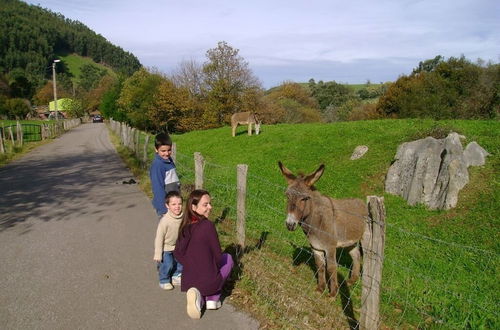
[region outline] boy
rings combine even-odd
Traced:
[[[173,285],[177,286],[181,284],[181,278],[183,266],[174,259],[173,253],[178,235],[178,231],[183,217],[182,206],[182,198],[178,191],[171,191],[166,196],[165,203],[168,207],[168,211],[161,219],[158,225],[154,245],[154,259],[157,263],[157,267],[159,275],[159,283],[161,289],[168,290],[173,290]]]
[[[175,165],[171,158],[172,150],[172,142],[169,136],[163,132],[155,136],[155,156],[150,168],[150,177],[153,195],[152,203],[155,209],[157,214],[160,219],[167,212],[167,208],[165,202],[165,197],[168,192],[173,191],[180,192],[180,184]]]

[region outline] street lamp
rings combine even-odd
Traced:
[[[57,95],[56,78],[55,67],[56,63],[60,62],[60,60],[59,59],[55,59],[52,64],[53,82],[54,103],[54,107],[56,120],[58,120],[58,112]]]

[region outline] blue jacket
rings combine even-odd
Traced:
[[[159,215],[167,213],[167,209],[165,205],[165,197],[168,192],[175,190],[180,192],[180,184],[178,176],[177,176],[175,164],[171,158],[167,160],[162,159],[157,153],[155,156],[150,168],[150,177],[153,196],[152,204]]]

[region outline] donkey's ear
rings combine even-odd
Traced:
[[[309,186],[310,188],[316,182],[317,182],[322,175],[324,171],[325,167],[324,164],[321,164],[318,169],[314,172],[305,177],[305,184]]]
[[[278,161],[278,165],[283,175],[286,179],[289,184],[291,184],[296,178],[296,176],[288,169],[280,162],[282,161]]]

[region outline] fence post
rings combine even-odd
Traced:
[[[19,147],[22,147],[23,145],[23,132],[22,127],[19,121],[16,121],[16,133],[17,143]]]
[[[245,246],[245,232],[246,210],[246,191],[247,179],[248,165],[244,164],[238,164],[237,167],[237,237],[238,243],[243,250]]]
[[[195,168],[195,189],[202,189],[203,187],[204,180],[203,175],[204,161],[203,157],[200,152],[195,152],[194,154]]]
[[[12,126],[9,126],[9,129],[11,141],[12,150],[14,149],[15,145],[15,141],[12,129]]]
[[[6,151],[5,150],[4,144],[3,133],[3,129],[2,132],[0,135],[0,153],[5,154]]]
[[[174,141],[172,144],[172,150],[171,157],[175,165],[176,162],[176,158],[177,150],[176,144]]]
[[[149,143],[150,135],[148,134],[146,134],[146,136],[143,148],[143,167],[147,167],[146,166],[148,158],[147,149]]]
[[[380,292],[384,255],[385,233],[385,219],[386,215],[383,197],[369,196],[367,198],[369,216],[362,241],[363,255],[362,295],[361,300],[362,306],[360,318],[360,330],[369,330],[378,329],[380,325],[379,302],[380,304]]]

